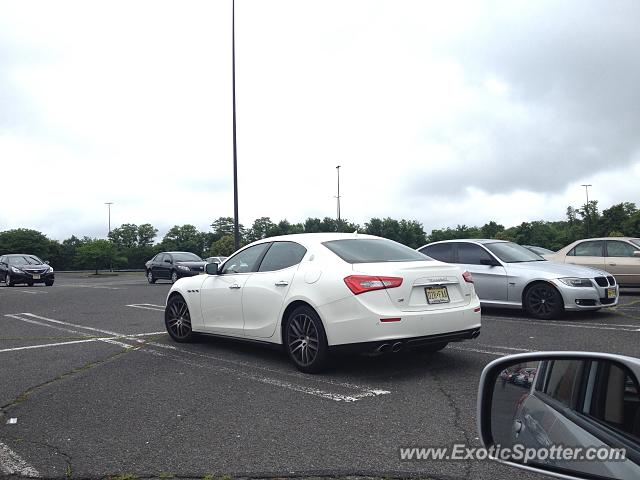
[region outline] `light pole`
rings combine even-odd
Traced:
[[[581,186],[585,187],[586,198],[586,202],[585,211],[587,218],[587,237],[590,237],[590,222],[589,203],[588,188],[592,186],[591,184],[582,184]]]
[[[238,250],[240,246],[240,237],[238,211],[238,193],[237,170],[237,153],[236,130],[236,93],[235,70],[235,0],[232,0],[232,88],[233,110],[233,155],[234,199],[234,240],[235,250]]]
[[[108,207],[108,230],[110,236],[111,230],[111,205],[115,202],[105,202],[105,206],[106,204]]]
[[[337,216],[338,224],[341,220],[340,205],[340,177],[339,173],[340,169],[340,165],[338,165],[337,167],[336,165],[337,177]]]

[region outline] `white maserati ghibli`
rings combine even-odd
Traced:
[[[213,263],[207,264],[204,275],[183,278],[174,283],[168,295],[165,312],[165,322],[168,333],[177,342],[191,341],[197,332],[282,345],[292,361],[299,370],[310,373],[318,372],[326,365],[331,353],[344,349],[396,352],[406,348],[434,351],[443,349],[448,342],[476,338],[480,331],[480,304],[473,285],[471,275],[455,266],[436,261],[397,242],[370,235],[333,233],[311,233],[268,238],[250,244],[239,250],[220,265]]]

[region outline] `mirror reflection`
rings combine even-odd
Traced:
[[[499,372],[495,380],[491,416],[491,431],[495,445],[512,449],[516,446],[531,449],[538,449],[543,453],[527,460],[520,458],[508,458],[516,462],[614,478],[640,478],[637,455],[640,450],[640,401],[638,381],[635,375],[624,366],[613,361],[568,359],[570,360],[547,360],[513,364]],[[549,454],[545,452],[556,446],[569,447],[593,447],[593,452]],[[597,450],[598,446],[625,449],[623,458],[614,455],[606,456],[606,449]],[[584,458],[587,453],[596,458]]]

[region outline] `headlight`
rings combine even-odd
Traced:
[[[49,273],[53,273],[54,271],[54,269],[53,268],[49,266],[48,274]]]
[[[17,273],[22,273],[22,271],[21,270],[17,268],[12,266],[11,269],[12,272]]]
[[[586,278],[576,278],[571,277],[567,278],[563,278],[557,279],[565,284],[571,287],[593,287],[593,284],[591,280]]]
[[[187,266],[179,265],[176,265],[177,268],[183,270],[188,271],[191,269]]]

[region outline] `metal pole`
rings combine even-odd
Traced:
[[[585,187],[586,199],[586,206],[585,211],[587,218],[587,237],[591,236],[590,235],[590,222],[589,203],[588,188],[593,185],[589,184],[582,184],[584,185],[580,185]]]
[[[239,249],[240,245],[239,219],[238,214],[238,192],[237,169],[237,153],[236,130],[236,93],[235,70],[235,0],[232,0],[232,86],[233,108],[233,165],[234,187],[234,240],[235,250]]]
[[[110,213],[111,209],[111,205],[115,202],[105,202],[105,203],[108,207],[108,231],[110,236],[111,230],[111,217]]]
[[[337,167],[336,165],[337,175],[337,219],[339,223],[341,221],[340,204],[340,178],[339,173],[340,169],[340,165],[338,165]]]

